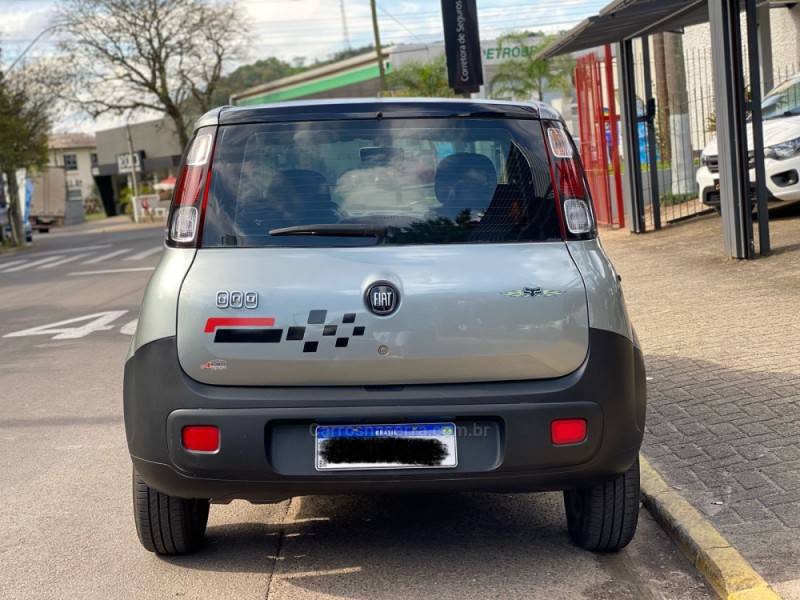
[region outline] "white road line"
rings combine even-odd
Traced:
[[[53,262],[37,267],[37,270],[41,270],[48,269],[68,263],[72,262],[91,255],[91,253],[87,253],[77,254],[76,255],[64,258],[55,262]]]
[[[141,260],[155,254],[160,252],[163,250],[163,246],[157,246],[130,256],[123,260],[132,261]]]
[[[67,274],[71,276],[100,275],[107,274],[131,272],[152,271],[155,270],[155,267],[137,267],[135,268],[129,268],[111,269],[91,271],[72,272]]]
[[[14,261],[5,262],[1,264],[0,265],[0,270],[14,266],[28,261],[26,260],[12,260]]]
[[[41,335],[52,335],[54,340],[71,339],[79,339],[95,332],[112,330],[113,322],[128,312],[126,309],[117,311],[107,311],[70,319],[7,334],[3,338],[23,337]],[[85,323],[82,327],[65,327],[77,323]]]
[[[121,327],[120,333],[124,335],[134,335],[136,332],[138,322],[138,318]]]
[[[17,266],[0,271],[4,273],[16,272],[47,263],[58,260],[63,258],[63,255],[57,255],[33,261],[26,261],[22,264]]]
[[[111,248],[113,244],[103,244],[101,245],[96,245],[80,247],[70,247],[58,250],[44,251],[38,251],[29,255],[31,257],[49,256],[55,254],[67,254],[92,250]]]
[[[131,250],[126,248],[124,249],[116,250],[116,251],[101,255],[83,262],[82,264],[95,264],[112,258],[128,252]]]

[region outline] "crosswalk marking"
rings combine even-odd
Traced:
[[[67,254],[92,250],[98,250],[112,247],[112,244],[102,244],[98,245],[94,245],[78,247],[70,247],[62,249],[45,251],[38,251],[30,255],[30,257],[37,257],[56,254]]]
[[[37,267],[38,270],[48,269],[84,258],[91,255],[91,253],[83,253],[71,256]]]
[[[162,246],[157,246],[138,253],[128,257],[123,260],[130,261],[141,260],[157,253],[161,252],[163,248]]]
[[[86,265],[98,264],[113,259],[117,261],[140,261],[159,253],[163,250],[163,246],[150,247],[144,250],[139,250],[135,248],[120,248],[104,253],[98,253],[108,248],[114,248],[110,245],[98,245],[82,247],[83,252],[77,252],[82,248],[75,248],[65,249],[56,253],[52,251],[44,252],[28,255],[24,258],[17,258],[0,263],[0,273],[12,273],[24,271],[31,269],[43,270],[78,261]],[[124,272],[124,270],[110,270],[106,272]],[[95,271],[91,274],[107,271]],[[145,270],[153,270],[149,268]]]
[[[155,267],[136,267],[132,268],[128,268],[110,269],[90,271],[86,271],[72,272],[67,275],[71,276],[98,275],[118,273],[132,272],[151,271],[155,270]]]
[[[8,273],[21,271],[29,268],[34,267],[58,260],[63,259],[63,255],[58,255],[32,261],[26,261],[19,265],[11,268],[5,269],[0,272],[4,273]]]
[[[115,257],[125,253],[130,252],[130,249],[125,248],[118,250],[105,254],[103,254],[97,257],[85,261],[81,264],[95,264]]]
[[[0,265],[0,271],[1,271],[6,268],[8,268],[28,261],[26,260],[12,260],[14,261],[5,262],[1,264]]]

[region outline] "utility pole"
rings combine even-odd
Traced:
[[[131,169],[131,180],[133,188],[133,196],[132,201],[134,221],[138,223],[138,212],[137,199],[139,195],[138,190],[138,180],[136,170],[136,163],[134,153],[134,149],[131,128],[129,122],[126,122],[126,126],[128,146]]]
[[[343,36],[346,49],[351,49],[347,19],[346,13],[345,0],[340,0],[340,8],[342,24]]]
[[[371,11],[373,28],[375,48],[377,56],[379,69],[379,96],[383,95],[386,89],[386,76],[382,53],[376,4],[376,0],[370,0]]]

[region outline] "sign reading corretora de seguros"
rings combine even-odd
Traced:
[[[456,92],[477,92],[483,83],[480,42],[477,9],[475,0],[442,0],[442,10],[444,31],[445,47],[449,86]]]

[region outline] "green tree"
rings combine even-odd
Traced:
[[[324,60],[317,60],[308,66],[304,58],[297,58],[293,64],[275,57],[259,60],[253,63],[240,66],[220,79],[212,96],[211,107],[229,104],[230,97],[249,88],[261,85],[311,69],[319,67],[360,55],[373,50],[373,45],[362,46],[362,47],[343,50],[336,52]],[[196,107],[191,106],[197,112]]]
[[[572,76],[575,65],[574,59],[568,55],[547,59],[539,58],[538,54],[553,41],[554,36],[543,36],[534,47],[523,53],[521,57],[505,60],[499,65],[491,82],[492,95],[497,97],[524,100],[528,99],[535,95],[538,100],[543,100],[545,89],[557,89],[567,98],[571,96],[572,84]],[[526,32],[505,35],[498,40],[500,50],[507,47],[520,47],[527,48],[531,34]]]
[[[9,218],[12,228],[13,241],[17,245],[24,244],[25,238],[22,217],[20,193],[17,183],[17,171],[21,169],[33,169],[45,167],[48,160],[48,135],[50,124],[49,112],[52,104],[52,98],[40,92],[29,78],[18,75],[6,75],[0,72],[0,173],[5,179],[8,191]]]
[[[445,62],[445,57],[424,63],[415,62],[409,63],[387,74],[388,95],[395,96],[443,97],[454,97],[454,92],[449,88]]]
[[[255,86],[265,84],[289,76],[296,74],[305,69],[293,66],[289,63],[274,57],[270,57],[253,63],[241,66],[221,78],[212,95],[211,107],[228,104],[231,95]]]

